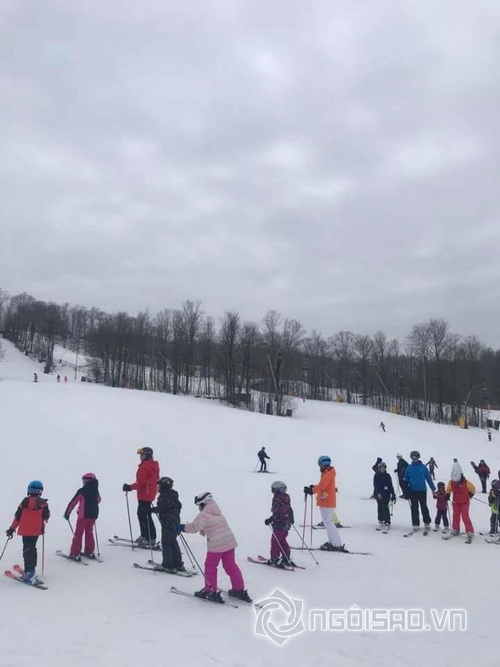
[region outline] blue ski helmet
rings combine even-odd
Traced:
[[[41,495],[43,491],[43,483],[38,480],[34,480],[29,483],[27,490],[28,495]]]
[[[318,464],[320,467],[329,466],[331,465],[331,458],[328,456],[320,456],[318,459]]]

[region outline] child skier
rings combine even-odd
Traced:
[[[448,513],[448,503],[450,496],[446,493],[445,484],[444,482],[439,482],[437,486],[437,491],[433,494],[436,501],[436,509],[437,511],[435,519],[435,525],[434,532],[438,531],[442,518],[444,528],[443,529],[443,533],[448,533],[449,528]]]
[[[99,504],[101,500],[98,488],[98,481],[94,473],[90,472],[82,475],[82,487],[78,489],[74,496],[70,501],[64,513],[64,519],[69,522],[70,516],[74,508],[78,506],[77,519],[70,551],[69,558],[76,561],[81,561],[82,538],[84,537],[84,548],[83,555],[88,558],[95,559],[94,525],[99,513]]]
[[[174,481],[168,477],[162,477],[158,482],[158,494],[157,504],[153,511],[157,513],[162,529],[162,565],[156,568],[171,572],[186,571],[181,554],[177,539],[178,534],[174,527],[180,523],[180,512],[182,505],[179,500],[178,493],[173,488]]]
[[[490,468],[482,458],[477,466],[474,462],[475,461],[471,461],[471,465],[479,477],[482,487],[482,493],[487,493],[487,481],[491,473]]]
[[[43,485],[41,481],[34,480],[28,484],[27,495],[20,503],[15,513],[14,519],[6,533],[10,540],[17,528],[18,535],[22,537],[23,543],[24,573],[24,582],[31,583],[35,576],[35,572],[37,563],[37,551],[36,544],[39,536],[44,533],[45,523],[49,520],[50,514],[47,500],[41,497],[43,490]]]
[[[381,461],[378,466],[378,471],[374,474],[373,483],[373,495],[377,501],[378,517],[379,525],[378,530],[388,531],[391,523],[389,507],[389,501],[395,502],[396,499],[391,476],[387,471],[387,467],[385,462]]]
[[[217,588],[217,568],[220,561],[222,561],[223,568],[230,578],[232,587],[227,593],[231,596],[248,602],[252,602],[244,586],[244,581],[240,570],[235,561],[235,550],[237,543],[233,534],[227,522],[210,492],[205,492],[195,497],[194,501],[199,509],[199,514],[191,523],[179,524],[174,527],[175,532],[199,533],[207,537],[207,551],[204,574],[205,578],[205,587],[199,591],[195,592],[195,596],[205,598],[217,602],[224,602]]]
[[[438,469],[438,465],[433,457],[431,457],[429,461],[425,464],[427,468],[428,467],[430,475],[433,481],[435,478],[435,469]]]
[[[290,557],[290,548],[287,541],[288,533],[292,524],[294,524],[294,516],[289,497],[286,484],[281,481],[274,481],[271,486],[273,497],[271,509],[272,515],[263,522],[267,526],[271,525],[273,530],[271,540],[269,564],[279,567],[290,566],[295,566]]]
[[[462,518],[467,534],[467,543],[471,543],[474,533],[474,529],[469,516],[469,511],[470,499],[475,495],[475,488],[473,484],[466,479],[458,462],[454,462],[452,472],[451,478],[446,488],[446,492],[452,495],[452,536],[459,536],[460,522]]]

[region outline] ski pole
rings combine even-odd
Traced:
[[[199,570],[202,575],[204,576],[204,572],[189,546],[182,532],[179,535],[185,548],[189,553],[190,551],[191,556]]]
[[[311,498],[310,509],[310,540],[311,546],[313,543],[313,516],[314,508],[312,500],[312,496]]]
[[[152,561],[154,560],[153,553],[153,545],[151,537],[151,527],[152,517],[150,512],[147,516],[148,536],[150,548],[151,560]],[[156,574],[156,569],[155,572]]]
[[[308,494],[304,493],[304,509],[303,528],[301,540],[304,542],[305,535],[306,529],[306,520],[307,510]]]
[[[0,555],[0,561],[1,561],[3,557],[7,546],[11,538],[12,537],[8,537],[2,551]]]
[[[67,521],[72,533],[73,534],[74,534],[74,530],[71,523],[70,519],[68,517]]]
[[[483,504],[489,505],[490,504],[486,502],[477,498],[474,496],[473,495],[473,499]]]
[[[296,528],[295,525],[291,524],[297,534],[301,540],[303,547],[305,547],[317,565],[319,565],[319,563],[312,552],[312,551],[307,545]]]
[[[135,549],[134,541],[133,539],[131,523],[130,510],[128,496],[128,492],[125,493],[128,518],[129,527],[132,549]]]
[[[44,573],[44,563],[45,545],[45,533],[42,533],[42,577]]]
[[[100,552],[99,545],[98,534],[97,530],[96,523],[94,523],[94,527],[95,537],[97,549],[97,556],[100,557]]]
[[[185,552],[187,555],[191,563],[192,568],[195,569],[195,564],[191,556],[190,549],[185,547],[184,548]]]

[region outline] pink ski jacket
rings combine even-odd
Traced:
[[[186,533],[199,533],[207,537],[207,551],[214,552],[220,553],[234,549],[237,545],[235,538],[226,520],[221,513],[220,508],[214,500],[208,502],[195,519],[190,523],[186,523],[184,529]]]

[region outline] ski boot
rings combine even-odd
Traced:
[[[81,560],[81,556],[78,555],[76,556],[69,555],[68,558],[70,560],[77,561],[75,562],[80,562]]]
[[[333,545],[329,542],[326,542],[320,546],[319,549],[325,551],[332,551],[336,550]]]
[[[342,546],[332,546],[331,551],[347,553],[349,553],[347,549],[346,550],[345,545],[340,545]]]
[[[245,589],[241,590],[228,589],[228,595],[243,601],[250,603],[252,602],[252,600],[249,596],[247,591]]]
[[[34,582],[31,580],[36,579],[35,569],[30,571],[26,571],[23,578],[23,581],[28,584],[32,584]]]
[[[271,566],[278,567],[279,567],[280,560],[279,557],[274,557],[276,558],[272,558],[268,559],[267,564]]]
[[[288,557],[288,558],[283,556],[279,564],[280,567],[296,567],[296,566],[292,559]]]
[[[218,591],[212,591],[204,589],[200,589],[202,590],[194,592],[194,596],[207,599],[211,601],[221,603],[225,603]]]

